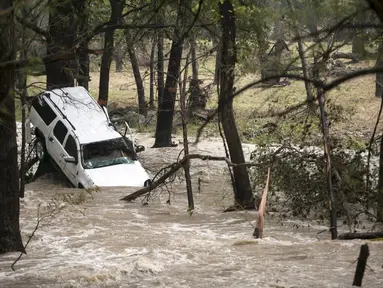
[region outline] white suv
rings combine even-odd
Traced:
[[[80,188],[89,188],[111,186],[133,186],[140,187],[150,185],[150,179],[147,173],[138,160],[134,143],[118,132],[116,128],[111,122],[107,113],[83,87],[67,87],[44,92],[33,98],[29,117],[35,129],[36,139],[36,152],[40,161],[51,161],[56,168],[62,171],[73,185]]]

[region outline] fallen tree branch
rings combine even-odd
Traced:
[[[237,167],[242,166],[249,167],[253,167],[258,165],[258,163],[232,163],[229,158],[225,157],[213,156],[208,155],[192,154],[187,155],[178,162],[172,164],[161,170],[162,171],[165,169],[169,168],[171,169],[167,172],[156,181],[152,182],[152,184],[126,196],[120,199],[121,200],[130,202],[143,195],[155,189],[165,182],[166,180],[174,174],[188,162],[192,159],[198,159],[206,161],[206,160],[217,161],[224,161],[231,167]]]
[[[372,239],[383,238],[383,231],[381,232],[369,232],[357,233],[359,232],[351,233],[345,233],[338,236],[338,239],[341,240],[346,240],[361,239],[365,240]]]
[[[256,226],[254,230],[253,235],[255,238],[259,238],[261,239],[263,238],[264,224],[264,215],[266,203],[267,196],[269,183],[270,175],[270,166],[268,169],[266,184],[264,189],[262,195],[261,201],[258,209],[258,213],[257,217]]]

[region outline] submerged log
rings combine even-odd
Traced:
[[[372,239],[383,238],[383,231],[381,232],[365,232],[357,233],[359,232],[351,233],[346,233],[339,235],[338,239],[341,240],[346,240],[361,239],[365,240]]]

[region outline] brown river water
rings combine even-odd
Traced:
[[[195,203],[195,210],[192,216],[188,214],[185,184],[179,177],[169,186],[171,190],[170,205],[166,203],[169,196],[168,191],[158,191],[152,195],[149,204],[144,206],[140,200],[129,203],[118,200],[136,189],[130,188],[111,188],[88,194],[81,190],[61,187],[57,178],[46,176],[28,185],[26,195],[21,204],[21,227],[24,244],[36,226],[38,210],[42,219],[40,225],[21,260],[15,264],[15,272],[9,268],[19,253],[11,253],[0,256],[0,287],[210,287],[351,287],[360,246],[367,241],[331,241],[328,232],[317,234],[327,228],[325,224],[314,221],[282,220],[266,215],[264,240],[253,239],[252,234],[256,211],[221,213],[232,201],[232,194],[224,163],[216,163],[193,160],[192,169]],[[150,149],[154,139],[146,135],[138,137],[147,150],[140,153],[143,166],[154,173],[160,168],[176,159],[182,145],[176,148]],[[369,241],[370,255],[362,287],[383,287],[383,242]],[[191,147],[192,152],[224,156],[221,142],[205,140],[196,147]],[[197,175],[203,180],[201,191],[197,191]],[[252,145],[243,145],[247,156],[252,149]]]

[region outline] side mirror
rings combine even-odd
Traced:
[[[137,145],[136,147],[136,151],[137,153],[140,152],[145,151],[145,147],[141,145]]]
[[[64,157],[64,161],[67,163],[70,163],[77,164],[77,163],[76,159],[72,156],[67,156],[69,157]]]

